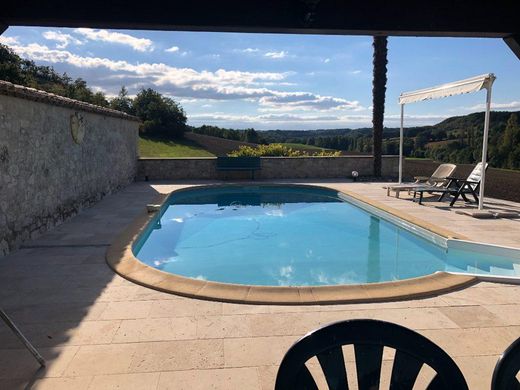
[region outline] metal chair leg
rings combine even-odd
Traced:
[[[45,367],[46,363],[44,359],[40,354],[33,346],[25,337],[10,318],[7,315],[1,308],[0,311],[0,317],[13,332],[22,342],[24,345],[31,353],[39,363],[43,367]]]

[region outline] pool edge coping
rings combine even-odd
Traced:
[[[143,206],[143,212],[118,235],[107,250],[106,255],[107,264],[119,275],[135,283],[160,291],[193,298],[235,303],[293,305],[302,305],[379,302],[420,298],[431,296],[466,287],[477,282],[479,277],[456,274],[440,271],[429,275],[396,281],[350,285],[308,286],[295,287],[275,286],[259,286],[225,283],[195,279],[165,272],[144,264],[134,256],[132,246],[156,214],[147,212]],[[312,187],[332,189],[351,197],[448,239],[468,239],[463,236],[418,219],[405,213],[353,192],[338,189],[333,186],[312,185]],[[193,185],[165,194],[159,194],[155,202],[162,207],[172,193],[194,187],[219,186],[223,184],[212,184],[208,185]],[[310,186],[302,184],[282,184],[292,186]],[[263,184],[279,184],[275,182]]]

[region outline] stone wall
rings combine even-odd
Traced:
[[[0,81],[0,257],[20,246],[23,241],[34,237],[78,212],[82,208],[96,202],[105,195],[133,181],[136,176],[138,119],[126,114]]]
[[[359,171],[360,176],[372,176],[372,156],[343,156],[340,157],[261,157],[261,170],[255,173],[255,177],[260,179],[305,178],[349,178],[353,170]],[[138,164],[138,180],[161,180],[184,179],[188,180],[195,179],[246,179],[250,177],[249,172],[220,172],[216,170],[216,158],[140,158]],[[396,177],[398,172],[398,156],[383,156],[383,176],[390,177]]]
[[[489,167],[486,173],[485,195],[495,198],[520,202],[520,171],[500,169]],[[404,164],[403,177],[410,180],[415,176],[429,176],[442,163],[427,159],[416,160],[412,159],[407,159]],[[457,168],[454,174],[455,177],[462,178],[466,178],[475,166],[471,164],[457,164]]]

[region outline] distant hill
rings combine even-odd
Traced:
[[[409,127],[405,128],[404,153],[408,157],[429,158],[441,161],[457,163],[473,163],[481,159],[481,155],[484,118],[484,111],[461,116],[450,117],[434,125]],[[252,129],[243,130],[223,129],[212,126],[203,126],[192,130],[198,133],[225,138],[258,143],[278,143],[303,144],[332,149],[341,150],[346,154],[355,153],[372,153],[372,128],[351,129],[347,128],[306,130],[274,130],[256,131]],[[510,112],[492,111],[490,118],[489,145],[489,155],[492,164],[497,167],[516,169],[520,169],[520,127],[518,123],[519,112]],[[399,128],[385,128],[383,134],[383,154],[398,154],[399,146]]]

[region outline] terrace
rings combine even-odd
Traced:
[[[0,260],[0,307],[6,311],[48,362],[42,369],[6,325],[0,323],[0,388],[13,389],[272,389],[279,364],[285,352],[299,337],[325,323],[352,318],[374,318],[399,323],[426,336],[446,351],[460,367],[471,389],[488,389],[497,358],[520,333],[520,285],[479,281],[463,288],[418,299],[368,303],[324,305],[252,305],[187,298],[147,288],[117,275],[106,263],[106,251],[123,230],[162,194],[196,185],[222,183],[212,177],[213,159],[138,161],[136,156],[137,121],[132,117],[32,91],[1,84],[0,103],[5,112],[1,130],[10,130],[0,151],[0,182],[3,191],[0,206],[0,233],[11,241],[0,240],[0,255],[16,248]],[[0,33],[10,25],[134,28],[186,30],[429,36],[490,37],[503,39],[520,59],[520,43],[516,5],[483,6],[465,1],[445,5],[417,3],[404,11],[393,3],[310,1],[241,2],[200,0],[182,3],[150,1],[144,9],[141,3],[130,1],[123,9],[118,2],[96,1],[79,4],[27,1],[21,6],[13,1],[0,10]],[[274,172],[269,182],[316,184],[359,195],[412,222],[438,230],[446,229],[472,240],[520,248],[520,219],[480,220],[456,213],[462,203],[453,208],[427,200],[423,206],[401,199],[386,196],[385,183],[355,183],[343,178],[303,179],[308,172],[293,174],[302,163],[266,159],[267,172]],[[351,159],[342,157],[340,171],[371,170],[364,158]],[[497,209],[520,211],[519,203],[490,198],[487,205]],[[276,164],[285,164],[292,178],[280,180]],[[387,171],[396,177],[396,158],[387,158]],[[385,353],[382,376],[388,380],[391,364]],[[330,163],[314,164],[318,172],[331,172]],[[41,123],[53,128],[52,136],[44,138]],[[353,369],[353,355],[351,350],[346,365]],[[194,177],[173,177],[181,171]],[[491,175],[488,192],[494,190]],[[18,145],[28,145],[29,154]]]
[[[463,289],[422,299],[378,303],[296,306],[232,304],[186,298],[157,291],[135,284],[114,273],[105,263],[105,251],[115,237],[130,221],[143,212],[144,205],[173,190],[207,182],[181,182],[133,183],[118,193],[108,196],[94,206],[37,239],[24,243],[23,247],[2,259],[0,305],[4,307],[48,361],[47,369],[38,369],[38,364],[6,327],[0,330],[0,388],[23,388],[28,385],[41,389],[73,388],[78,389],[121,388],[174,389],[272,389],[278,366],[284,353],[294,341],[309,331],[329,322],[351,318],[377,318],[397,323],[418,331],[445,349],[461,368],[471,389],[488,389],[492,371],[499,355],[520,334],[520,287],[516,285],[480,282]],[[456,233],[495,244],[519,247],[520,220],[479,220],[459,214],[435,202],[426,202],[425,206],[387,196],[380,183],[348,183],[336,180],[302,181],[291,180],[282,182],[317,184],[367,197],[421,223],[447,225]],[[520,204],[490,199],[497,206],[520,210]],[[383,366],[384,373],[391,369],[387,361]]]

